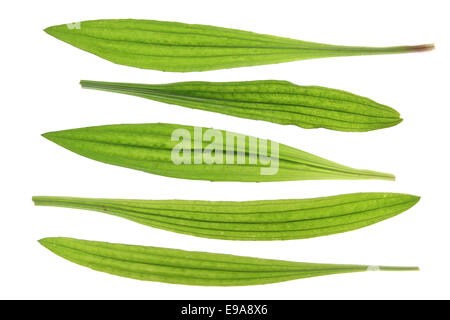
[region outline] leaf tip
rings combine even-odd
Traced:
[[[67,239],[69,239],[70,238],[58,237],[47,237],[45,238],[40,238],[42,239],[38,240],[39,244],[52,251],[53,251],[54,248],[62,243]]]
[[[43,31],[48,34],[54,37],[55,37],[55,31],[57,31],[57,26],[52,26],[45,28]]]
[[[420,196],[412,195],[411,194],[411,198],[414,203],[415,204],[419,202],[421,198]]]
[[[40,135],[48,140],[53,141],[55,133],[54,135],[54,132],[47,132]]]
[[[41,136],[50,141],[54,143],[63,147],[65,147],[64,139],[66,132],[66,130],[61,130],[63,131],[58,131],[48,132],[41,134]]]
[[[43,247],[48,248],[48,246],[50,243],[52,238],[50,238],[46,237],[48,238],[43,238],[38,240],[38,243],[42,245]]]
[[[412,207],[420,201],[421,197],[419,196],[408,194],[403,194],[404,199],[408,202],[408,208],[410,208]]]

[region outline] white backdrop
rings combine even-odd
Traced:
[[[394,298],[450,298],[448,288],[450,259],[448,254],[450,213],[448,207],[448,131],[450,112],[448,94],[449,55],[447,1],[241,1],[110,1],[41,1],[7,1],[1,5],[1,103],[2,121],[1,174],[2,202],[0,220],[0,298],[241,299]],[[40,136],[43,132],[96,125],[147,122],[164,122],[213,127],[272,139],[353,167],[396,173],[397,181],[305,181],[274,183],[217,183],[171,179],[104,164],[81,157],[58,146]],[[373,226],[348,233],[306,240],[265,242],[236,242],[196,238],[151,228],[104,214],[70,209],[32,206],[31,195],[50,195],[150,199],[246,200],[311,197],[370,191],[411,193],[422,196],[421,201],[406,213]],[[45,34],[42,30],[51,25],[99,18],[141,18],[223,26],[318,42],[348,45],[385,46],[436,42],[437,49],[432,53],[320,59],[265,66],[196,73],[170,73],[119,66],[70,46]],[[288,80],[301,85],[319,85],[346,90],[368,97],[397,109],[405,121],[396,127],[367,133],[342,133],[322,129],[311,130],[237,118],[179,107],[128,96],[82,89],[77,84],[80,79],[145,83],[161,83],[192,80],[229,81],[264,79]],[[236,254],[240,255],[308,262],[402,265],[419,265],[422,271],[407,273],[374,272],[321,277],[263,286],[228,288],[193,287],[132,280],[94,271],[63,260],[38,244],[37,240],[48,236],[66,236],[84,239]]]

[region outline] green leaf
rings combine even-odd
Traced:
[[[56,38],[88,52],[115,63],[140,68],[179,72],[201,71],[270,64],[316,58],[400,53],[425,51],[432,50],[435,46],[430,44],[414,46],[378,47],[338,46],[303,41],[238,30],[210,26],[149,20],[112,19],[110,20],[99,20],[85,21],[74,24],[65,24],[49,27],[44,31]]]
[[[118,244],[81,240],[69,238],[46,238],[39,240],[40,244],[56,254],[74,263],[99,271],[119,276],[141,280],[162,282],[176,284],[204,286],[241,286],[265,284],[318,276],[344,273],[361,272],[374,270],[389,271],[417,271],[418,267],[395,267],[306,263],[264,259],[212,253],[187,251],[172,249]]]
[[[375,102],[370,99],[339,90],[315,86],[299,86],[286,81],[267,80],[263,81],[229,82],[185,82],[166,84],[144,84],[122,83],[91,81],[81,80],[81,86],[85,88],[126,94],[190,108],[216,112],[243,118],[267,121],[285,125],[294,125],[305,128],[325,128],[340,131],[360,132],[374,130],[394,126],[402,121],[398,112],[391,108]]]
[[[65,148],[88,158],[110,164],[121,166],[159,175],[185,179],[219,181],[237,181],[258,182],[304,180],[333,179],[372,179],[395,180],[394,176],[390,174],[351,168],[291,147],[268,140],[261,139],[227,131],[173,124],[155,123],[151,124],[126,124],[99,126],[44,133],[44,137]]]
[[[299,239],[330,235],[362,228],[395,216],[407,210],[416,204],[420,198],[414,195],[390,193],[355,193],[326,197],[307,199],[269,200],[236,202],[230,201],[156,200],[103,199],[41,196],[32,197],[35,205],[83,209],[101,212],[124,218],[144,225],[169,231],[206,238],[229,240],[247,240],[254,241]]]

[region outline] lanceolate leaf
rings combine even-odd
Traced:
[[[81,85],[85,88],[121,93],[145,98],[157,101],[191,108],[216,112],[243,118],[268,121],[285,125],[294,125],[305,128],[324,128],[341,131],[369,131],[394,126],[402,121],[398,112],[391,108],[375,102],[370,99],[339,90],[315,86],[298,86],[290,82],[273,80],[238,82],[186,82],[166,84],[144,84],[122,83],[90,81],[82,80]]]
[[[50,27],[44,30],[49,34],[76,47],[118,64],[148,69],[181,72],[200,71],[269,64],[307,59],[329,57],[386,54],[425,51],[433,49],[433,45],[404,46],[388,47],[357,47],[330,45],[303,41],[231,29],[210,26],[149,20],[113,19],[85,21],[73,24],[65,24]]]
[[[81,240],[69,238],[45,238],[38,241],[45,247],[57,255],[77,264],[99,271],[115,275],[134,279],[178,284],[204,286],[240,286],[266,284],[317,276],[375,270],[388,271],[417,271],[418,267],[394,267],[374,266],[306,263],[264,259],[212,253],[187,251],[155,247],[148,247]]]
[[[307,199],[272,200],[237,202],[227,201],[154,200],[101,199],[62,197],[40,196],[33,197],[34,203],[39,206],[49,206],[84,209],[102,212],[124,218],[141,224],[174,232],[207,238],[230,240],[283,240],[309,238],[349,231],[364,227],[392,217],[401,213],[412,207],[418,201],[420,197],[406,194],[384,193],[357,193],[327,197]]]
[[[76,153],[95,160],[160,175],[186,179],[220,181],[246,181],[251,182],[328,179],[377,179],[394,180],[394,175],[366,170],[353,169],[288,146],[271,141],[220,130],[172,124],[155,123],[151,124],[126,124],[91,127],[45,133],[44,137]]]

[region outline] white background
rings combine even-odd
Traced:
[[[173,1],[5,1],[1,6],[1,145],[0,298],[240,299],[411,298],[449,298],[449,266],[450,214],[448,206],[449,156],[448,143],[450,110],[448,94],[449,58],[447,1],[261,1]],[[74,154],[40,137],[43,132],[96,125],[146,122],[168,122],[213,127],[272,139],[353,167],[396,173],[397,181],[305,181],[274,183],[217,183],[171,179],[100,163]],[[348,233],[306,240],[263,242],[237,242],[201,239],[150,228],[122,219],[94,212],[48,207],[33,207],[31,195],[51,195],[151,199],[245,200],[311,197],[370,191],[400,192],[420,195],[423,199],[408,212],[373,226]],[[196,73],[170,73],[119,66],[70,46],[45,34],[42,30],[51,25],[101,18],[141,18],[223,26],[323,43],[377,46],[436,43],[437,49],[430,53],[321,59],[265,66]],[[79,79],[150,83],[162,83],[193,80],[226,81],[265,79],[287,80],[304,85],[318,85],[342,89],[368,97],[398,109],[405,121],[396,127],[367,133],[343,133],[321,129],[311,130],[237,118],[179,107],[128,96],[80,89]],[[373,272],[321,277],[262,286],[220,288],[183,286],[132,280],[90,270],[60,258],[38,244],[37,240],[48,236],[66,236],[84,239],[236,254],[240,255],[309,262],[399,265],[419,265],[422,271],[406,273]]]

